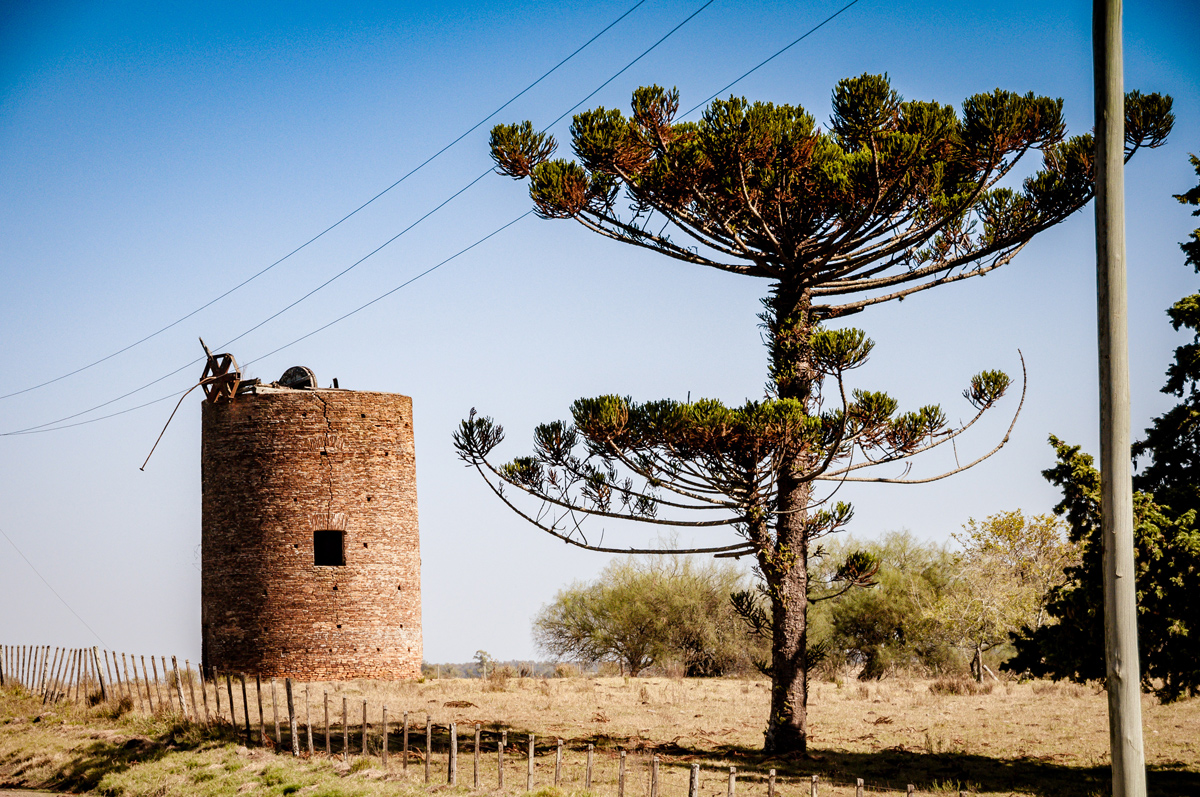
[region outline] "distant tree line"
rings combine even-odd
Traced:
[[[810,566],[809,653],[811,666],[824,671],[854,670],[863,678],[881,678],[899,670],[944,673],[970,671],[979,679],[985,674],[984,654],[1004,646],[1013,631],[1045,621],[1045,596],[1064,578],[1063,569],[1077,560],[1076,546],[1066,539],[1066,525],[1052,516],[1026,517],[1016,510],[969,522],[956,537],[961,550],[918,540],[907,532],[893,532],[874,542],[831,541],[814,554]],[[576,583],[562,590],[534,619],[534,638],[546,654],[590,665],[605,661],[618,662],[624,674],[674,671],[691,676],[769,673],[769,604],[753,573],[735,565],[677,555],[613,560],[592,583]],[[860,572],[871,572],[870,589],[840,589],[847,561]]]

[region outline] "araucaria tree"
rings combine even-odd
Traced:
[[[454,436],[460,456],[479,470],[503,501],[551,535],[588,549],[639,552],[599,545],[580,523],[586,517],[621,518],[731,534],[732,540],[691,551],[753,556],[771,601],[772,695],[764,746],[772,752],[806,749],[806,650],[807,564],[814,540],[845,527],[853,511],[817,487],[853,481],[908,483],[946,477],[894,478],[872,475],[870,468],[908,458],[954,439],[1003,396],[1011,380],[1000,371],[985,371],[973,378],[963,394],[976,410],[975,418],[956,428],[934,404],[902,414],[886,393],[849,389],[845,375],[865,362],[873,345],[861,331],[822,325],[866,308],[992,271],[1011,261],[1031,238],[1081,208],[1093,195],[1091,137],[1065,138],[1060,100],[998,90],[965,99],[960,113],[947,104],[903,100],[883,75],[863,75],[837,84],[828,131],[801,107],[733,99],[712,101],[699,122],[675,122],[679,93],[652,86],[634,91],[631,117],[603,107],[576,115],[570,130],[576,160],[551,159],[557,144],[527,123],[494,127],[490,147],[500,173],[529,181],[534,208],[544,219],[574,219],[602,236],[691,263],[771,281],[762,316],[769,352],[768,396],[732,408],[712,400],[639,402],[616,396],[580,399],[572,406],[572,419],[537,426],[534,454],[497,465],[487,458],[504,437],[500,425],[472,413]],[[1132,93],[1127,99],[1127,151],[1162,144],[1171,125],[1170,98]],[[999,184],[1033,150],[1041,151],[1043,166],[1016,190]],[[852,556],[839,573],[842,588],[869,582],[873,564]]]

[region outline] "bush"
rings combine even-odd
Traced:
[[[562,662],[555,665],[554,673],[554,677],[559,678],[572,678],[579,677],[582,673],[580,667],[570,663]]]
[[[815,582],[829,579],[823,569],[842,561],[847,550],[864,550],[876,557],[881,565],[875,577],[876,585],[866,589],[855,589],[838,598],[809,605],[809,647],[821,649],[825,656],[821,666],[831,674],[842,668],[858,672],[860,679],[877,679],[899,672],[944,673],[965,671],[966,663],[930,612],[955,575],[955,557],[941,545],[917,542],[909,532],[891,532],[878,542],[861,543],[850,538],[823,546],[810,577]]]
[[[763,658],[763,642],[751,639],[729,600],[731,593],[745,587],[746,574],[731,564],[674,555],[630,558],[611,562],[594,583],[577,583],[559,592],[552,603],[542,608],[534,622],[534,638],[541,649],[553,656],[589,664],[618,661],[624,673],[635,676],[650,667],[698,677],[751,672],[755,658]]]
[[[990,694],[993,690],[994,683],[979,683],[972,679],[956,676],[944,676],[936,679],[931,683],[929,689],[931,693],[941,695],[969,695],[969,696]]]

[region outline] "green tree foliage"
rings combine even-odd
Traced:
[[[1007,643],[1011,634],[1025,627],[1037,630],[1046,622],[1045,604],[1051,591],[1066,581],[1065,569],[1078,563],[1078,545],[1066,538],[1064,523],[1051,515],[1025,517],[1019,509],[991,515],[980,523],[971,518],[961,532],[953,535],[963,550],[956,558],[953,578],[931,612],[950,641],[972,652],[971,670],[977,681],[983,681],[985,651]]]
[[[590,664],[617,660],[629,675],[636,675],[649,666],[679,664],[690,678],[748,671],[757,652],[754,641],[748,638],[730,603],[730,595],[744,587],[745,575],[732,564],[698,563],[682,555],[649,558],[642,557],[611,561],[593,583],[577,583],[559,591],[554,600],[540,611],[533,623],[534,638],[540,648],[551,656]]]
[[[894,463],[952,440],[975,422],[955,427],[937,404],[904,411],[890,395],[847,385],[847,374],[865,364],[873,345],[861,331],[822,325],[879,304],[990,272],[1011,261],[1032,237],[1081,208],[1092,197],[1092,137],[1065,135],[1061,100],[999,90],[968,97],[959,109],[933,101],[904,100],[884,75],[864,75],[837,83],[827,130],[804,108],[735,98],[712,101],[699,121],[678,122],[679,92],[651,85],[634,91],[630,115],[603,107],[577,114],[570,130],[575,160],[552,158],[558,143],[526,122],[492,129],[491,154],[501,173],[528,181],[533,206],[544,219],[573,219],[601,236],[691,263],[770,281],[762,317],[769,354],[767,396],[735,407],[711,400],[641,402],[613,395],[575,401],[570,419],[537,426],[533,453],[499,465],[488,458],[504,436],[498,423],[472,413],[454,435],[458,452],[511,508],[559,539],[590,549],[623,552],[586,535],[583,520],[590,515],[730,533],[723,542],[689,550],[754,557],[771,602],[772,694],[764,745],[771,751],[803,750],[806,744],[808,563],[810,542],[844,528],[853,514],[850,505],[830,501],[836,485],[849,481],[908,483],[935,479],[873,475],[869,468]],[[1133,92],[1126,99],[1126,153],[1162,144],[1171,126],[1170,98]],[[998,403],[1011,384],[1004,372],[983,370],[963,391],[978,416]],[[1042,165],[1016,188],[1000,186],[1022,159],[1040,151]]]
[[[1138,616],[1138,638],[1143,686],[1165,701],[1200,693],[1200,533],[1194,529],[1195,511],[1179,513],[1156,503],[1152,495],[1138,490],[1134,495],[1134,537]],[[1070,538],[1081,545],[1081,564],[1067,569],[1068,583],[1051,591],[1046,611],[1057,622],[1036,628],[1026,627],[1013,637],[1018,654],[1003,665],[1007,670],[1078,682],[1105,679],[1103,604],[1103,560],[1100,524],[1100,475],[1091,456],[1051,435],[1058,462],[1043,474],[1063,491],[1063,499],[1054,509],[1070,524]]]
[[[1148,460],[1146,467],[1134,477],[1135,487],[1154,494],[1156,500],[1179,512],[1200,509],[1200,293],[1181,298],[1166,311],[1175,330],[1186,328],[1194,334],[1192,340],[1176,349],[1173,363],[1167,369],[1167,380],[1161,392],[1184,398],[1182,402],[1158,418],[1145,430],[1146,438],[1134,445],[1135,460]],[[1187,263],[1200,273],[1200,228],[1196,228],[1181,246]],[[1175,197],[1183,204],[1200,206],[1200,183],[1189,191]],[[1200,177],[1200,159],[1192,154],[1191,163]],[[1199,207],[1192,215],[1200,215]]]
[[[953,582],[956,564],[954,555],[939,544],[918,542],[909,532],[889,532],[881,540],[864,543],[855,541],[831,542],[813,570],[814,579],[827,578],[829,566],[848,550],[864,550],[880,563],[873,588],[852,591],[835,600],[813,604],[810,610],[810,640],[825,653],[830,666],[858,668],[858,677],[863,680],[880,679],[897,672],[947,672],[961,668],[960,657],[948,641],[932,611]]]
[[[1193,331],[1193,341],[1177,348],[1162,391],[1185,399],[1153,422],[1144,439],[1133,446],[1135,459],[1149,458],[1148,466],[1134,477],[1134,522],[1139,644],[1143,685],[1165,701],[1200,693],[1200,531],[1195,530],[1200,504],[1200,293],[1182,298],[1167,311],[1175,330],[1186,327]],[[1054,511],[1068,518],[1072,539],[1082,543],[1082,564],[1068,571],[1072,581],[1054,592],[1047,611],[1062,622],[1052,626],[1025,629],[1015,638],[1019,654],[1007,664],[1010,668],[1074,681],[1105,678],[1104,658],[1102,545],[1100,535],[1100,477],[1091,457],[1051,436],[1059,463],[1043,474],[1063,490],[1064,498]],[[1197,228],[1181,246],[1187,263],[1200,272],[1200,232]],[[1199,185],[1176,197],[1183,204],[1200,205]],[[1190,161],[1200,177],[1200,159],[1193,155]]]

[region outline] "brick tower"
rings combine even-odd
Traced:
[[[203,663],[207,671],[242,672],[307,680],[419,678],[422,659],[420,560],[411,397],[395,394],[317,388],[310,370],[295,367],[272,385],[242,382],[233,363],[225,384],[210,385],[202,414],[202,609]]]

